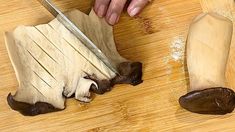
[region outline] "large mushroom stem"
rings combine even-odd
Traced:
[[[200,113],[205,114],[225,114],[233,111],[235,102],[235,98],[234,93],[231,89],[225,87],[225,74],[227,61],[230,47],[233,29],[233,23],[227,18],[215,13],[204,13],[195,18],[193,22],[190,27],[187,43],[187,62],[190,82],[189,93],[181,97],[179,100],[180,105],[184,108],[192,112]]]

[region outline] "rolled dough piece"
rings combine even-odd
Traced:
[[[19,85],[17,92],[13,96],[9,93],[8,98],[8,103],[12,109],[16,110],[25,115],[36,115],[61,110],[65,108],[65,97],[71,97],[74,93],[76,99],[83,102],[91,102],[91,95],[90,90],[98,94],[102,94],[110,90],[114,84],[125,83],[136,85],[142,82],[142,64],[139,62],[131,62],[120,56],[116,49],[115,43],[113,37],[113,29],[103,20],[96,16],[93,10],[90,12],[89,16],[77,10],[72,11],[67,13],[67,15],[101,50],[121,74],[117,75],[110,70],[87,48],[68,30],[56,19],[52,20],[50,23],[36,26],[19,26],[12,32],[6,32],[6,45]]]

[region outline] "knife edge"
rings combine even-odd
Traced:
[[[71,21],[49,0],[38,0],[51,14],[55,17],[71,32],[87,47],[90,51],[94,53],[97,58],[108,68],[115,73],[119,75],[119,74],[115,67],[110,63],[108,59],[96,45],[81,31],[78,28],[75,24]],[[92,63],[91,61],[90,63]]]

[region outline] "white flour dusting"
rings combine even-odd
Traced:
[[[180,36],[179,37],[175,37],[171,43],[170,50],[171,50],[170,55],[173,60],[173,61],[182,62],[182,63],[184,62],[185,46],[185,41],[184,37]]]
[[[171,43],[170,44],[170,51],[169,56],[165,56],[163,59],[164,64],[166,64],[166,74],[170,75],[171,73],[172,75],[173,66],[171,62],[174,62],[181,63],[181,68],[182,72],[185,72],[184,66],[185,52],[185,44],[186,42],[183,36],[177,36],[179,37],[174,37]]]

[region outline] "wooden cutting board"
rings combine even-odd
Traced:
[[[35,25],[48,22],[54,18],[35,0],[1,0],[0,3],[0,95],[0,131],[102,131],[197,131],[235,131],[235,112],[222,116],[202,115],[191,113],[181,108],[178,103],[178,98],[185,93],[189,82],[184,60],[175,60],[172,56],[172,43],[179,37],[184,41],[187,35],[189,25],[193,18],[202,12],[200,0],[153,0],[140,16],[136,18],[130,18],[125,12],[122,16],[119,24],[114,27],[116,44],[121,55],[129,59],[143,62],[144,66],[144,83],[135,87],[127,85],[118,85],[110,92],[101,96],[96,96],[95,100],[88,104],[83,104],[70,98],[67,102],[67,109],[63,111],[34,117],[25,117],[9,108],[6,101],[6,97],[9,92],[14,92],[18,86],[13,69],[9,60],[4,42],[4,32],[14,29],[17,25]],[[92,3],[92,0],[53,0],[64,12],[76,8],[84,12],[88,13]],[[235,62],[233,53],[235,48],[235,43],[233,38],[227,72],[228,85],[235,88],[235,76],[233,66]]]

